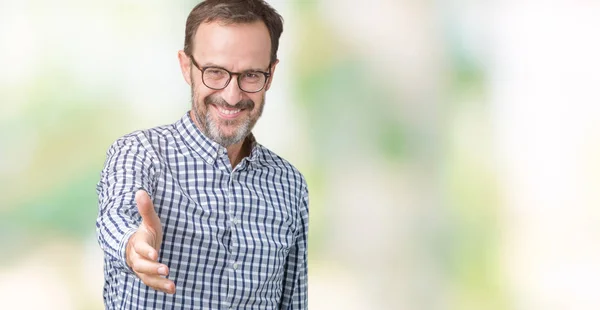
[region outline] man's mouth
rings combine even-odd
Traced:
[[[234,118],[238,116],[243,109],[230,109],[219,106],[214,105],[216,109],[221,116],[221,117],[228,118]]]

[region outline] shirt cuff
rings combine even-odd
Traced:
[[[127,244],[132,235],[136,232],[138,228],[137,227],[133,227],[126,231],[119,245],[119,252],[118,254],[120,259],[119,263],[124,271],[129,273],[131,274],[135,274],[133,270],[128,266],[126,258],[126,250]]]

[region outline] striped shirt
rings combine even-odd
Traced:
[[[307,309],[307,262],[308,194],[306,183],[301,173],[288,162],[256,142],[251,134],[252,146],[251,154],[232,169],[226,149],[203,135],[187,114],[174,124],[134,132],[120,138],[110,147],[97,189],[99,200],[99,212],[96,224],[98,241],[104,252],[104,301],[107,309]],[[177,293],[172,295],[156,291],[142,283],[125,262],[125,247],[129,238],[142,222],[135,203],[135,191],[145,189],[152,199],[163,228],[163,240],[159,253],[159,261],[170,267],[169,279],[175,282]]]

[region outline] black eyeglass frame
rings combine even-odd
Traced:
[[[238,88],[243,91],[247,93],[256,93],[262,91],[266,86],[268,81],[271,76],[270,69],[271,71],[271,65],[269,65],[269,72],[260,71],[254,70],[250,70],[242,72],[232,72],[228,70],[221,67],[216,66],[212,66],[200,67],[193,57],[193,55],[189,55],[193,65],[202,72],[202,81],[205,86],[211,89],[216,90],[221,90],[226,88],[229,84],[233,76],[237,75]],[[225,85],[221,88],[216,88],[208,86],[204,80],[204,70],[212,68],[222,70],[228,73],[229,77]],[[265,81],[260,89],[253,91],[248,91],[243,89],[241,85],[241,75],[248,72],[259,73],[265,75]]]

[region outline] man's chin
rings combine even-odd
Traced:
[[[236,125],[232,125],[222,124],[222,123],[218,125],[217,130],[219,136],[225,138],[229,138],[227,139],[233,138],[239,134],[240,126],[240,125],[234,126]]]
[[[230,120],[224,120],[214,116],[215,115],[210,115],[207,119],[206,125],[209,132],[212,137],[212,139],[221,145],[226,147],[243,141],[245,137],[249,134],[249,124],[242,119]]]
[[[221,127],[219,127],[217,132],[211,132],[212,135],[217,134],[213,138],[216,142],[226,147],[237,143],[241,141],[245,138],[246,134],[241,134],[238,127],[232,128],[228,128],[225,130]]]

